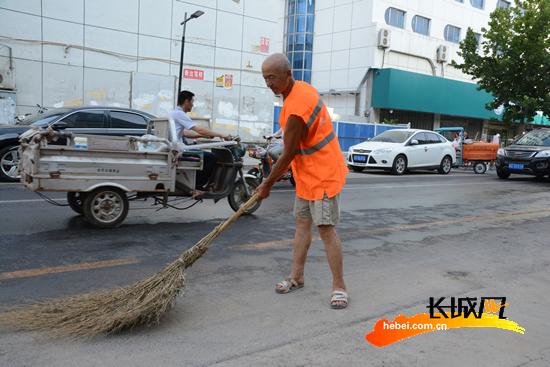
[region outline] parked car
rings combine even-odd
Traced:
[[[70,132],[86,134],[119,135],[142,135],[146,133],[147,125],[153,115],[137,110],[122,108],[93,106],[87,107],[50,109],[36,115],[29,117],[15,125],[0,125],[0,181],[18,181],[19,141],[19,136],[33,126],[44,127],[51,126],[55,129],[65,129]]]
[[[394,174],[401,175],[411,169],[437,169],[440,174],[447,174],[451,171],[451,167],[456,163],[456,153],[451,142],[441,135],[432,131],[415,129],[394,129],[388,130],[365,142],[350,147],[347,158],[347,164],[353,171],[360,172],[367,168],[375,168],[389,170]]]
[[[496,162],[496,169],[498,177],[502,179],[507,179],[512,174],[519,174],[532,175],[541,178],[550,173],[550,129],[546,128],[541,128],[527,133],[518,139],[509,146],[498,150]]]

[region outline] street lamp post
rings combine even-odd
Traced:
[[[185,12],[184,21],[181,22],[180,25],[183,25],[183,33],[182,35],[180,60],[179,69],[179,76],[178,87],[177,91],[178,95],[181,90],[182,78],[183,66],[184,50],[185,40],[186,24],[189,20],[197,18],[204,14],[204,12],[199,10],[194,12],[191,16],[187,17],[187,12]]]

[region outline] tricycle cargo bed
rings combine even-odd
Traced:
[[[113,186],[128,192],[162,192],[174,190],[176,160],[172,151],[151,152],[126,150],[88,149],[79,149],[72,146],[65,146],[30,144],[21,146],[21,181],[29,189],[35,191],[74,191],[85,192],[90,191],[100,186]],[[108,145],[110,139],[106,137],[102,139]]]

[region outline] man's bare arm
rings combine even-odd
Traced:
[[[195,125],[191,130],[205,137],[219,137],[224,139],[228,139],[229,135],[221,133],[215,132],[211,130],[201,126]]]
[[[273,168],[269,176],[267,177],[266,182],[270,187],[287,171],[289,166],[296,154],[301,140],[307,132],[305,123],[299,116],[291,115],[288,119],[284,134],[284,148],[283,152]]]

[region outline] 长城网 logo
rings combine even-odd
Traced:
[[[496,328],[513,331],[521,334],[525,334],[525,329],[505,316],[505,310],[509,305],[506,301],[506,297],[430,297],[427,307],[429,313],[420,313],[410,317],[399,315],[392,321],[381,319],[377,321],[372,331],[365,335],[365,339],[370,343],[379,347],[387,346],[404,339],[430,332],[441,331],[452,329],[474,327]]]

